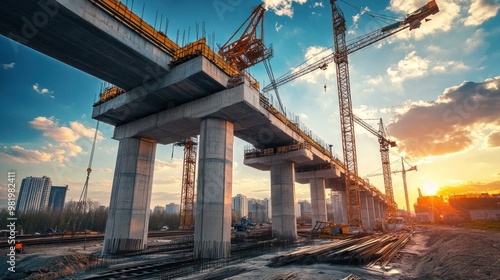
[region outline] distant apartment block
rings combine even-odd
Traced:
[[[246,196],[241,194],[237,194],[236,196],[232,198],[232,211],[236,213],[241,217],[248,216],[248,200]]]
[[[180,212],[180,206],[179,204],[171,203],[166,205],[166,213],[169,214],[179,214]]]
[[[160,206],[155,206],[153,210],[153,213],[158,214],[159,214],[166,211],[166,207]]]
[[[21,212],[25,212],[40,211],[47,209],[49,198],[50,189],[52,185],[52,182],[50,178],[45,176],[41,177],[30,177],[23,178],[18,196],[17,207],[17,211]]]
[[[59,212],[63,210],[67,191],[68,189],[68,185],[64,186],[52,186],[50,189],[50,193],[48,203],[48,209],[55,212]]]

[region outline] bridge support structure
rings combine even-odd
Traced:
[[[234,126],[231,122],[215,118],[208,118],[201,121],[200,143],[198,170],[197,197],[195,215],[194,252],[194,258],[227,258],[230,256],[231,242],[231,216],[232,182],[233,144],[234,138],[233,134]]]
[[[116,253],[141,250],[145,248],[147,239],[149,220],[150,201],[151,197],[156,147],[156,141],[142,138],[126,138],[119,141],[118,153],[113,182],[107,223],[106,226],[103,254]]]
[[[311,200],[312,214],[312,225],[314,226],[317,221],[328,221],[326,203],[325,187],[327,179],[340,178],[340,171],[333,167],[329,169],[320,169],[316,170],[306,171],[298,170],[301,172],[296,172],[296,181],[300,183],[309,183],[310,185]]]
[[[314,158],[312,152],[306,149],[301,149],[283,153],[254,158],[249,158],[244,160],[244,164],[262,170],[269,170],[271,174],[271,192],[272,214],[272,228],[273,236],[290,241],[297,239],[295,188],[295,165],[301,163],[310,161]]]

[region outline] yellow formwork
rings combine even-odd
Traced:
[[[125,90],[115,86],[112,87],[106,90],[99,95],[99,100],[98,104],[103,103],[109,100],[114,98],[119,95],[125,93]]]
[[[225,62],[225,61],[212,50],[210,48],[206,43],[206,37],[196,41],[176,50],[173,60],[172,64],[177,65],[194,57],[201,55],[208,59],[218,66],[223,71],[230,76],[235,76],[239,74],[239,71]]]

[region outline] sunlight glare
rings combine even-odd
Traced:
[[[425,182],[424,181],[423,187],[423,191],[425,195],[436,195],[437,190],[438,192],[439,187],[436,182],[432,181],[433,180],[429,180]]]

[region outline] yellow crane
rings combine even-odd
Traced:
[[[197,154],[196,151],[197,139],[191,137],[183,140],[174,144],[174,146],[184,146],[184,156],[183,167],[182,184],[181,197],[180,212],[179,229],[187,229],[194,226],[194,209],[195,187],[196,158]]]
[[[405,29],[413,30],[420,27],[422,21],[431,15],[436,14],[439,10],[435,0],[429,2],[401,20],[346,43],[346,21],[342,12],[336,3],[336,0],[330,0],[332,11],[332,15],[334,42],[334,52],[320,59],[313,63],[303,63],[304,67],[294,70],[291,74],[287,74],[270,83],[262,89],[265,92],[296,79],[317,69],[326,69],[327,65],[333,62],[336,64],[337,82],[343,152],[343,156],[345,168],[345,184],[347,199],[347,208],[348,224],[352,226],[362,226],[359,192],[359,182],[361,181],[358,175],[354,128],[354,118],[352,112],[352,106],[348,62],[348,55]]]
[[[380,151],[382,164],[385,193],[387,199],[388,205],[386,213],[386,217],[396,216],[397,212],[397,204],[394,199],[394,195],[392,183],[389,150],[390,147],[397,147],[396,142],[386,138],[386,131],[381,118],[379,120],[379,131],[376,130],[370,125],[362,119],[353,114],[354,121],[364,128],[373,135],[377,136],[380,146]]]

